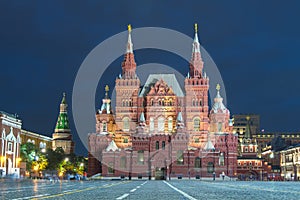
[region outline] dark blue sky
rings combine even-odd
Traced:
[[[299,59],[300,41],[299,11],[300,5],[299,1],[177,1],[165,1],[161,3],[149,1],[123,1],[111,3],[96,1],[25,1],[4,1],[0,2],[0,57],[1,77],[0,82],[1,88],[0,109],[12,113],[17,113],[22,120],[25,129],[48,135],[52,134],[57,118],[59,105],[63,91],[67,92],[67,99],[70,105],[73,84],[77,72],[83,60],[94,47],[109,37],[122,31],[126,30],[128,22],[132,24],[133,28],[153,26],[169,28],[193,36],[193,23],[198,22],[200,41],[216,63],[222,75],[226,86],[228,107],[232,114],[239,113],[257,113],[261,115],[261,127],[268,131],[300,131],[300,119],[298,115],[300,111],[300,63]],[[173,55],[160,51],[141,50],[136,52],[136,60],[138,65],[151,62],[166,64],[178,69],[188,70],[187,63]],[[79,142],[72,118],[71,106],[68,107],[71,120],[71,127],[77,143],[76,153],[85,152]],[[115,79],[101,80],[98,87],[102,90],[97,93],[96,103],[99,107],[105,82],[112,84]],[[121,57],[112,64],[117,75],[121,70]]]

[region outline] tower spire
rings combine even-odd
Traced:
[[[68,106],[66,102],[66,95],[64,91],[62,99],[60,106],[60,110],[58,118],[55,129],[56,131],[61,130],[67,130],[71,129],[69,127],[69,122],[67,112],[67,106]]]
[[[203,62],[201,57],[200,46],[199,40],[198,37],[198,27],[197,23],[194,24],[195,34],[192,46],[192,54],[190,64],[190,76],[193,78],[201,78],[202,76]]]
[[[108,95],[109,90],[109,86],[107,84],[105,87],[105,97],[102,101],[102,105],[101,108],[100,113],[104,114],[108,114],[112,113],[111,106],[111,100]]]
[[[135,79],[136,77],[136,65],[133,52],[133,46],[131,36],[132,29],[130,23],[127,28],[128,28],[128,39],[126,47],[126,53],[125,51],[124,59],[122,63],[122,78],[127,79]]]
[[[126,53],[133,53],[133,46],[131,38],[131,34],[132,28],[131,30],[131,26],[129,23],[128,28],[128,40],[127,44]]]

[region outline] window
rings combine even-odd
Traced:
[[[245,152],[248,152],[248,147],[245,147]]]
[[[218,122],[218,132],[221,132],[222,130],[222,123],[220,122]]]
[[[225,153],[221,152],[219,158],[219,164],[220,166],[224,166],[225,162],[224,161],[224,154]]]
[[[165,127],[165,121],[163,117],[160,117],[158,120],[158,130],[159,132],[163,132],[165,128],[164,125]]]
[[[129,131],[130,127],[129,123],[129,119],[130,118],[126,117],[124,118],[123,119],[123,130],[125,131]]]
[[[154,104],[154,102],[152,98],[150,101],[150,105],[153,106]]]
[[[199,103],[200,106],[202,106],[202,100],[200,100]]]
[[[199,143],[199,138],[195,138],[195,143]]]
[[[12,143],[10,142],[8,142],[8,151],[10,151],[11,153],[12,149]]]
[[[177,164],[179,165],[183,165],[183,152],[184,151],[180,150],[178,151],[177,152],[177,157],[176,155]]]
[[[195,131],[199,131],[200,129],[200,119],[198,118],[196,118],[192,121],[194,121],[194,129]]]
[[[108,173],[113,174],[114,172],[114,166],[112,162],[111,161],[108,165]]]
[[[128,138],[124,138],[123,142],[126,143],[128,143]]]
[[[162,149],[165,150],[165,141],[162,141]]]
[[[156,141],[156,150],[159,150],[159,141]]]
[[[195,168],[201,168],[201,158],[200,157],[196,157],[195,160]]]
[[[143,165],[144,163],[144,151],[138,151],[138,164]]]
[[[250,152],[253,152],[253,148],[251,146],[250,148]]]
[[[168,131],[171,132],[173,128],[173,119],[174,118],[170,117],[168,119]]]
[[[207,165],[207,172],[209,173],[213,173],[214,171],[214,166],[213,162],[209,162]]]
[[[120,168],[124,168],[122,169],[126,168],[126,157],[124,156],[122,156],[120,160]]]
[[[151,117],[150,120],[150,131],[154,131],[154,118]]]
[[[107,123],[105,122],[103,122],[103,126],[102,131],[105,132],[107,131]]]

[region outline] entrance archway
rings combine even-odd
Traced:
[[[157,167],[156,166],[155,173],[155,180],[166,180],[166,168],[164,167],[161,168]]]

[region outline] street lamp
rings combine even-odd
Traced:
[[[215,150],[217,149],[213,148],[212,150],[213,154],[213,179],[214,181],[216,176],[215,169]]]

